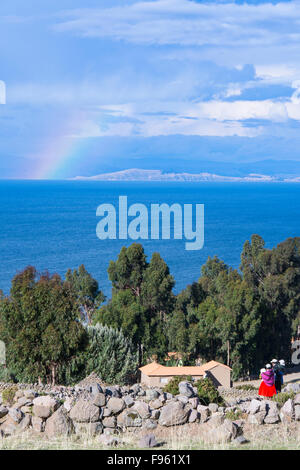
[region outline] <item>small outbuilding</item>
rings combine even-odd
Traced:
[[[169,367],[161,365],[156,362],[153,362],[144,366],[139,369],[141,372],[141,383],[146,385],[149,387],[160,387],[166,385],[173,377],[182,376],[190,376],[196,381],[205,377],[211,378],[215,386],[218,387],[222,386],[228,388],[232,386],[231,379],[231,367],[215,361],[210,361],[200,366],[187,366]]]

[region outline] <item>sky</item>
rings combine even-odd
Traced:
[[[220,172],[251,164],[251,170],[266,160],[276,161],[280,168],[293,161],[300,162],[300,1],[269,1],[123,0],[0,0],[0,178],[67,178],[80,175],[86,176],[130,168],[161,169],[165,171],[200,172],[208,168]],[[3,98],[4,83],[6,90],[5,104]]]

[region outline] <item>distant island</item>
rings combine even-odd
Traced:
[[[70,179],[75,180],[106,181],[167,181],[190,182],[199,182],[203,181],[212,182],[289,182],[300,182],[300,177],[286,178],[261,174],[251,173],[245,176],[224,176],[212,173],[205,172],[192,174],[185,172],[177,173],[173,172],[169,173],[165,173],[160,170],[152,170],[138,169],[134,168],[110,173],[105,173],[93,176],[78,176]]]

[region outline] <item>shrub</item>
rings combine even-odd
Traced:
[[[198,381],[197,380],[196,386],[198,390],[198,394],[201,404],[206,406],[210,403],[216,403],[220,405],[224,405],[224,401],[210,378],[205,378]]]
[[[13,403],[15,395],[18,389],[18,387],[16,386],[12,386],[2,391],[2,399],[4,404],[7,404],[11,406]]]
[[[192,381],[192,377],[190,376],[175,376],[167,383],[163,389],[164,392],[166,393],[170,393],[173,395],[178,395],[179,393],[179,383],[183,381],[193,382]]]
[[[13,374],[8,368],[0,366],[0,382],[4,382],[6,383],[11,382],[15,383],[16,381],[16,380]]]
[[[231,410],[226,413],[225,418],[230,420],[233,421],[237,420],[241,418],[243,414],[241,410],[237,410],[235,411]]]
[[[289,392],[285,392],[277,394],[272,397],[272,400],[276,402],[281,406],[283,406],[285,402],[289,399],[294,399],[295,397],[295,393],[293,392],[287,393]]]

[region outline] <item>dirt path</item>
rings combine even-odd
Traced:
[[[296,371],[298,372],[291,372],[284,375],[284,385],[291,383],[300,382],[300,371]],[[254,380],[241,382],[234,382],[234,386],[247,384],[251,384],[255,386],[259,387],[261,381],[259,378],[258,380]]]

